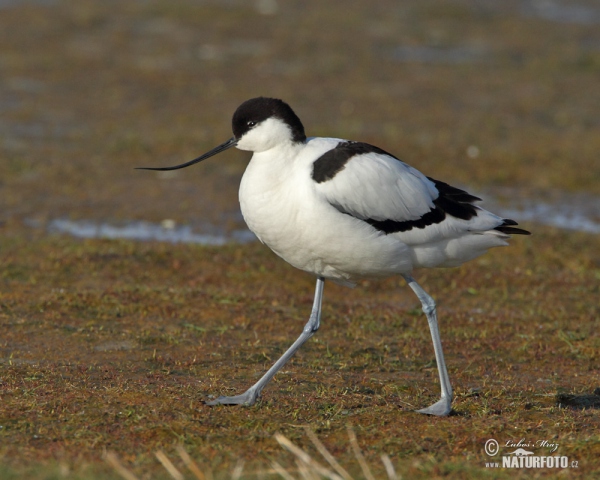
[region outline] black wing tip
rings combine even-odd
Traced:
[[[475,202],[482,201],[482,199],[463,190],[452,186],[445,182],[437,180],[431,177],[426,177],[433,182],[439,193],[441,197],[442,196],[448,197],[451,200],[461,203],[471,203]]]
[[[503,219],[503,224],[493,229],[502,232],[500,233],[519,235],[531,235],[531,232],[524,229],[513,227],[519,223],[511,219]]]

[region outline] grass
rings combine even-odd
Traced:
[[[364,283],[353,290],[326,284],[322,329],[267,387],[259,404],[250,408],[205,407],[201,402],[212,394],[239,392],[252,383],[297,336],[310,310],[313,285],[310,277],[287,266],[260,244],[206,247],[94,240],[84,241],[17,230],[1,239],[0,350],[0,455],[8,472],[49,479],[47,470],[27,471],[31,462],[57,466],[76,475],[109,475],[102,452],[115,451],[122,464],[137,475],[160,478],[165,472],[153,453],[160,450],[175,460],[179,444],[204,468],[225,476],[242,458],[245,472],[258,472],[276,461],[286,469],[295,469],[293,457],[286,456],[273,436],[279,433],[317,457],[302,428],[310,427],[338,461],[360,476],[354,453],[347,451],[347,426],[352,425],[365,456],[377,476],[386,474],[380,455],[388,455],[397,471],[407,478],[441,477],[472,478],[491,474],[482,446],[489,437],[499,441],[544,440],[560,444],[559,453],[579,462],[579,468],[568,473],[588,477],[598,472],[599,441],[597,407],[590,403],[559,406],[556,395],[590,396],[598,386],[598,290],[597,237],[535,226],[532,238],[516,239],[510,248],[498,249],[460,269],[419,272],[418,278],[437,300],[443,341],[456,396],[453,415],[442,420],[413,413],[439,395],[436,369],[426,323],[411,292],[397,279]]]

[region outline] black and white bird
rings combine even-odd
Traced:
[[[443,355],[434,301],[412,277],[413,269],[458,266],[483,254],[491,247],[506,246],[511,234],[530,234],[525,230],[515,227],[516,221],[502,218],[475,205],[479,198],[445,183],[428,177],[384,150],[369,144],[333,138],[306,137],[303,125],[289,105],[278,99],[259,97],[241,103],[232,118],[233,138],[192,161],[172,167],[146,168],[150,170],[172,170],[190,166],[232,147],[254,152],[241,181],[239,196],[242,214],[247,224],[260,240],[291,265],[316,276],[316,289],[311,315],[300,336],[258,382],[241,395],[218,397],[207,404],[254,404],[269,381],[320,326],[322,293],[325,279],[350,286],[360,279],[401,275],[417,296],[429,323],[441,386],[441,400],[418,412],[441,416],[451,412],[452,390]]]

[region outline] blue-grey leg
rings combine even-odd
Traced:
[[[441,387],[441,399],[437,402],[429,407],[416,411],[420,413],[442,416],[446,416],[451,412],[452,393],[452,389],[446,367],[443,354],[441,340],[438,328],[436,309],[436,305],[432,297],[427,294],[416,282],[410,275],[402,275],[408,284],[418,297],[422,305],[422,309],[427,318],[432,338],[433,344],[439,375]]]
[[[220,404],[233,405],[241,404],[249,406],[254,404],[260,395],[262,390],[283,366],[309,338],[311,338],[320,326],[321,308],[324,280],[323,278],[319,277],[316,283],[315,295],[311,315],[300,336],[292,345],[263,376],[256,384],[251,387],[243,394],[229,397],[225,396],[221,396],[214,400],[206,402],[207,405],[216,405]]]

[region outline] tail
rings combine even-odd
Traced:
[[[527,235],[531,235],[531,232],[520,228],[515,228],[514,225],[519,225],[516,221],[509,219],[503,219],[503,223],[499,226],[493,229],[499,231],[502,233],[510,235],[514,234]]]

